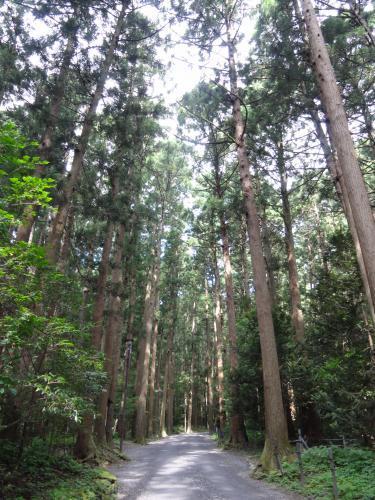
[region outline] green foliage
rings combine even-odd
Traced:
[[[25,450],[20,461],[16,461],[18,456],[16,445],[6,440],[0,450],[0,471],[1,475],[0,488],[7,498],[32,498],[36,500],[61,500],[71,498],[86,500],[100,498],[110,499],[115,498],[116,480],[114,476],[104,469],[91,467],[76,461],[70,455],[62,454],[58,449],[53,452],[45,440],[36,437]]]
[[[28,140],[20,133],[11,121],[0,124],[0,222],[3,232],[4,229],[3,225],[7,226],[11,223],[13,224],[18,223],[26,207],[47,207],[51,201],[50,191],[55,185],[55,180],[48,178],[41,178],[32,175],[36,169],[49,163],[41,160],[38,156],[30,156],[27,152],[35,148],[38,144]]]
[[[370,500],[375,497],[375,484],[373,480],[375,473],[375,453],[369,450],[357,448],[345,448],[333,447],[333,452],[336,469],[337,482],[340,498],[350,500]],[[267,476],[267,480],[281,485],[285,487],[302,493],[307,496],[322,499],[332,499],[332,477],[328,459],[328,448],[323,446],[311,448],[303,453],[302,458],[306,486],[302,487],[299,481],[299,466],[297,460],[292,463],[283,462],[283,473],[282,477],[279,472],[272,472]]]
[[[79,289],[76,282],[67,278],[50,265],[46,258],[45,248],[38,245],[12,241],[12,229],[15,229],[26,205],[35,206],[46,206],[50,203],[49,190],[54,184],[51,180],[26,175],[40,165],[39,158],[24,154],[26,149],[35,147],[35,143],[26,140],[12,123],[5,123],[0,129],[0,156],[1,166],[0,189],[2,195],[1,212],[4,217],[2,222],[0,257],[0,362],[1,366],[0,385],[0,411],[3,418],[0,422],[0,431],[14,430],[17,440],[20,426],[26,420],[31,427],[49,418],[55,419],[56,423],[64,421],[78,422],[86,409],[92,405],[93,396],[99,392],[104,382],[101,357],[91,351],[87,328],[78,328],[76,323],[69,318],[79,302]],[[6,409],[14,405],[16,413],[6,416]]]

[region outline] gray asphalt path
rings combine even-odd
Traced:
[[[277,490],[261,482],[249,478],[249,464],[245,457],[238,453],[219,450],[208,435],[203,433],[181,434],[156,441],[144,446],[129,444],[125,452],[132,461],[111,466],[110,471],[118,477],[119,490],[118,498],[132,500],[235,500],[250,499],[257,500],[264,499],[286,500],[296,497]]]

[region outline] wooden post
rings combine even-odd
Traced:
[[[300,475],[300,481],[302,486],[306,485],[305,484],[305,480],[303,467],[302,456],[302,445],[300,441],[298,440],[296,443],[296,452],[298,460]]]
[[[333,496],[334,499],[338,499],[339,495],[337,483],[335,466],[333,454],[333,449],[330,447],[328,450],[328,457],[332,475]]]
[[[278,469],[279,470],[281,475],[283,476],[283,469],[279,454],[276,448],[275,453],[275,458]]]

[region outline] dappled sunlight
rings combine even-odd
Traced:
[[[203,499],[222,500],[245,499],[287,499],[285,495],[268,488],[256,481],[250,479],[247,460],[235,453],[229,453],[217,448],[215,443],[209,439],[207,434],[198,433],[173,436],[149,443],[147,446],[132,446],[129,450],[130,462],[124,465],[109,468],[119,479],[119,499],[179,500],[190,500]]]

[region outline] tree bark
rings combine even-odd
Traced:
[[[170,293],[171,313],[172,316],[168,332],[166,353],[165,354],[164,376],[163,383],[163,392],[160,413],[160,424],[159,428],[160,434],[163,437],[167,436],[167,431],[170,427],[169,422],[169,415],[166,427],[166,414],[169,413],[169,397],[171,394],[171,388],[174,382],[173,379],[172,360],[173,352],[173,345],[177,319],[177,288],[173,286]]]
[[[123,450],[123,445],[126,435],[126,406],[128,393],[129,373],[131,362],[131,358],[133,342],[133,327],[135,315],[136,295],[136,282],[133,268],[130,273],[129,281],[130,285],[129,304],[129,313],[127,321],[127,334],[125,347],[124,364],[124,378],[120,406],[119,421],[120,449],[121,453]]]
[[[215,299],[214,322],[215,345],[216,355],[217,383],[217,388],[220,424],[222,430],[224,429],[225,419],[224,383],[224,374],[223,351],[223,338],[222,329],[221,306],[220,278],[216,254],[216,247],[214,243],[212,250],[214,270],[215,275],[214,294]]]
[[[73,21],[73,28],[68,31],[66,43],[59,72],[50,102],[50,107],[47,121],[47,125],[42,136],[39,146],[39,156],[41,161],[49,161],[54,138],[55,129],[60,116],[60,112],[65,93],[66,83],[70,70],[71,62],[75,52],[77,43],[77,35],[79,23],[74,18],[67,21],[70,25]],[[16,241],[29,241],[31,231],[36,218],[37,206],[33,205],[26,208],[23,214],[22,223],[17,230]],[[34,177],[42,177],[46,165],[39,163],[34,173]]]
[[[206,375],[206,390],[207,422],[207,426],[209,433],[214,433],[214,419],[213,396],[213,381],[212,344],[212,338],[210,330],[209,313],[209,294],[208,287],[207,278],[205,278],[205,323],[206,345],[206,355],[205,364],[207,372]]]
[[[187,400],[187,426],[186,431],[188,434],[192,433],[193,402],[195,398],[194,389],[194,382],[196,358],[195,347],[196,323],[196,302],[194,301],[192,313],[191,339],[191,351],[190,374],[190,383]]]
[[[144,325],[145,331],[144,336],[144,340],[141,346],[142,350],[139,354],[143,361],[139,366],[139,373],[137,378],[139,382],[138,387],[136,406],[136,419],[135,438],[137,442],[143,443],[145,439],[147,428],[146,409],[148,386],[152,330],[155,310],[155,296],[159,281],[160,271],[161,238],[163,229],[163,209],[162,214],[156,237],[156,253],[146,288],[144,311]]]
[[[237,73],[235,61],[235,48],[231,36],[230,19],[226,19],[229,74],[233,107],[233,117],[235,129],[235,137],[241,185],[245,201],[251,258],[252,260],[257,314],[261,348],[264,389],[265,413],[265,425],[266,437],[263,452],[260,460],[264,470],[277,467],[275,456],[276,451],[280,458],[289,454],[289,447],[287,425],[283,406],[278,357],[273,322],[271,300],[267,284],[267,278],[261,242],[260,226],[250,173],[250,168],[244,139],[245,133],[245,126],[241,111],[241,101],[238,94],[237,79]]]
[[[249,277],[248,264],[247,253],[248,249],[247,242],[247,233],[246,222],[244,219],[242,212],[241,213],[241,245],[240,249],[241,253],[241,265],[242,285],[243,291],[242,289],[243,297],[247,305],[250,304],[250,293],[249,284],[250,282]]]
[[[104,368],[107,378],[106,384],[99,396],[98,405],[98,413],[95,420],[95,433],[98,444],[102,445],[106,445],[106,424],[108,408],[114,402],[109,400],[111,383],[115,383],[113,380],[113,372],[118,366],[118,353],[119,347],[118,334],[122,321],[122,300],[121,296],[122,288],[122,259],[124,247],[125,233],[125,224],[120,222],[117,234],[115,246],[114,263],[112,274],[110,309],[109,319],[104,341],[104,356],[105,354]],[[114,350],[117,346],[117,351]]]
[[[123,26],[126,10],[131,0],[123,0],[121,9],[103,61],[95,90],[90,104],[85,116],[80,136],[74,151],[73,161],[63,189],[62,198],[58,204],[58,209],[52,225],[48,240],[47,254],[50,262],[55,263],[58,259],[61,239],[66,221],[69,207],[83,167],[83,163],[91,133],[94,125],[98,105],[103,93],[109,70],[112,64]]]
[[[109,219],[107,225],[102,254],[96,286],[96,294],[93,306],[93,326],[91,332],[91,343],[96,352],[100,353],[103,327],[103,321],[105,302],[105,292],[109,266],[109,262],[112,244],[114,229],[114,223]],[[83,417],[83,421],[78,431],[77,439],[74,452],[77,458],[84,459],[95,453],[95,445],[93,439],[93,428],[94,418],[93,414],[89,413]],[[118,189],[118,181],[112,187],[112,196],[116,197]]]
[[[154,410],[155,404],[155,383],[156,367],[157,351],[158,331],[159,321],[157,316],[154,321],[153,334],[152,341],[151,364],[150,370],[149,393],[148,419],[148,436],[152,436],[155,426],[154,418],[155,414]],[[159,299],[157,296],[157,305],[154,307],[157,311]]]
[[[317,110],[314,108],[310,108],[310,115],[314,124],[317,136],[325,158],[326,164],[334,183],[337,195],[342,205],[354,245],[359,269],[365,294],[369,308],[372,321],[375,326],[375,305],[372,298],[364,262],[361,248],[349,200],[347,191],[340,167],[337,161],[321,124]]]
[[[174,412],[174,378],[175,372],[173,350],[169,357],[168,378],[167,401],[168,401],[167,422],[167,431],[170,436],[173,432]]]
[[[303,313],[301,307],[301,301],[295,252],[292,221],[287,184],[287,175],[285,167],[284,150],[282,136],[276,146],[277,146],[277,162],[280,178],[283,213],[283,218],[285,230],[285,240],[288,264],[289,280],[289,287],[291,300],[292,322],[295,334],[295,338],[298,343],[304,342],[304,322]]]
[[[353,141],[350,133],[346,114],[336,78],[316,15],[311,0],[301,0],[310,49],[311,63],[317,80],[323,105],[331,128],[333,145],[338,157],[338,163],[342,171],[342,175],[346,188],[355,226],[360,244],[373,302],[375,302],[375,224],[365,183],[359,166]]]

